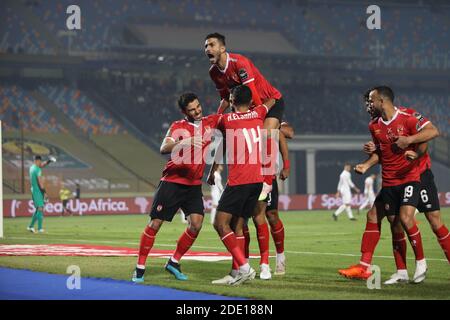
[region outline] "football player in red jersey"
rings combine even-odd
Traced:
[[[232,88],[230,99],[235,111],[222,116],[217,127],[224,133],[227,154],[228,174],[228,179],[226,187],[219,201],[214,226],[225,246],[232,255],[237,268],[235,269],[236,273],[230,275],[228,281],[212,282],[235,285],[254,278],[256,274],[245,259],[244,249],[245,241],[243,233],[244,220],[254,213],[263,182],[261,151],[261,131],[266,114],[274,104],[275,100],[269,100],[266,105],[262,105],[249,110],[252,99],[251,91],[245,84]],[[212,177],[217,165],[213,164],[207,182],[212,183]]]
[[[356,166],[355,171],[362,174],[379,161],[382,165],[383,179],[383,187],[378,196],[373,207],[368,211],[366,230],[363,235],[361,247],[362,256],[359,264],[346,269],[338,270],[341,275],[351,278],[367,279],[370,275],[369,267],[375,247],[380,237],[381,220],[386,214],[389,221],[395,224],[394,214],[399,213],[400,220],[413,247],[416,257],[416,271],[412,282],[421,283],[425,278],[427,266],[424,257],[420,233],[414,221],[414,211],[419,202],[420,180],[420,168],[417,153],[424,153],[426,149],[426,144],[417,145],[410,147],[405,151],[399,148],[395,143],[399,136],[425,137],[429,138],[429,128],[423,129],[428,123],[397,109],[393,104],[394,94],[390,88],[382,86],[372,89],[369,96],[369,106],[382,116],[378,118],[374,117],[369,126],[377,151],[371,154],[370,158],[362,164]],[[423,142],[428,140],[416,139],[415,143]]]
[[[431,159],[427,152],[420,159],[421,184],[419,205],[417,210],[424,213],[447,259],[450,264],[450,234],[441,217],[439,199],[437,190],[431,168]],[[409,281],[406,265],[406,241],[401,223],[397,218],[391,226],[393,250],[397,271],[384,284],[394,284]],[[399,106],[398,109],[408,113],[416,117],[423,123],[427,123],[422,131],[417,135],[407,137],[401,136],[395,141],[396,145],[402,149],[408,146],[411,142],[430,140],[439,134],[438,130],[429,120],[413,109]],[[365,96],[367,112],[370,114],[372,119],[376,119],[381,116],[368,103],[368,97],[369,91]],[[376,151],[376,147],[373,142],[369,142],[364,145],[364,151],[369,155]],[[419,135],[422,135],[427,134],[421,140]]]
[[[270,161],[264,161],[263,165],[265,169],[263,190],[258,200],[265,200],[272,187],[273,175],[275,172],[275,163],[272,153],[273,144],[272,143],[271,130],[279,129],[283,115],[284,107],[284,101],[281,93],[269,83],[250,59],[240,54],[230,53],[226,51],[225,36],[218,33],[212,33],[205,37],[204,51],[211,64],[209,71],[210,76],[214,83],[221,97],[221,101],[218,112],[223,113],[230,105],[229,98],[230,90],[237,85],[245,85],[249,87],[252,93],[253,106],[258,106],[270,99],[275,99],[275,106],[269,111],[264,122],[264,128],[267,129],[267,154]]]
[[[218,113],[222,113],[230,106],[229,97],[231,89],[238,85],[244,85],[249,87],[252,93],[253,106],[257,106],[271,99],[275,99],[275,105],[268,113],[264,121],[264,127],[267,131],[267,159],[264,160],[263,166],[265,170],[263,188],[258,200],[262,200],[258,204],[260,214],[254,217],[263,268],[268,262],[269,235],[265,214],[271,227],[271,232],[277,245],[277,274],[284,274],[285,259],[283,254],[284,248],[284,225],[272,206],[268,208],[267,203],[269,195],[272,191],[275,172],[277,151],[272,150],[277,147],[271,132],[274,129],[282,129],[278,132],[280,151],[287,150],[286,138],[288,138],[287,128],[280,125],[284,109],[284,101],[280,92],[269,83],[249,58],[239,54],[226,52],[225,36],[218,33],[213,33],[206,36],[205,41],[205,53],[212,65],[208,71],[221,97]],[[283,161],[283,167],[281,171],[281,178],[286,179],[290,174],[290,161],[282,151]],[[244,231],[247,249],[249,245],[249,234],[247,225],[244,225]],[[261,274],[266,279],[270,278],[270,272],[265,272]]]
[[[203,196],[201,186],[201,181],[206,163],[203,158],[203,151],[209,144],[206,133],[210,129],[216,128],[218,122],[221,116],[216,114],[203,117],[202,108],[197,96],[192,93],[185,93],[178,99],[178,104],[185,118],[172,123],[162,143],[160,150],[162,154],[171,154],[171,158],[167,163],[163,171],[161,180],[155,194],[150,214],[150,221],[141,236],[138,260],[132,281],[137,282],[144,282],[144,276],[146,259],[153,245],[156,235],[164,221],[171,221],[180,207],[187,217],[188,226],[178,240],[176,250],[165,266],[166,270],[171,273],[179,280],[187,280],[187,276],[181,272],[179,261],[192,245],[196,239],[201,229],[204,216]]]

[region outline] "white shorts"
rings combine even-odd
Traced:
[[[375,200],[375,194],[373,193],[371,193],[367,195],[366,198],[367,199],[369,200],[369,203],[373,204]]]
[[[351,199],[352,197],[351,192],[340,192],[341,194],[343,204],[351,204]]]
[[[219,202],[221,195],[220,191],[215,191],[215,190],[211,192],[212,201],[212,205],[217,206]]]

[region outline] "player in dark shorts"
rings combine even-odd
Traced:
[[[245,84],[232,89],[230,100],[236,112],[223,115],[217,127],[224,133],[227,154],[228,174],[228,179],[226,187],[219,201],[214,226],[226,248],[233,257],[233,263],[236,267],[231,274],[218,281],[213,281],[214,284],[224,284],[237,285],[255,277],[256,273],[246,261],[244,253],[245,239],[243,235],[243,227],[245,219],[249,218],[254,212],[263,183],[262,166],[259,150],[260,139],[254,135],[263,127],[263,121],[268,111],[274,104],[274,99],[267,105],[262,105],[249,110],[252,99],[251,91]],[[218,164],[213,164],[208,179],[208,183],[212,184],[214,180],[214,172]],[[234,133],[230,136],[229,132]],[[240,149],[242,145],[246,146]]]
[[[450,264],[450,233],[441,218],[438,193],[431,168],[431,160],[429,154],[425,153],[419,160],[420,162],[421,182],[419,203],[417,207],[418,212],[423,212],[431,227],[447,259]],[[402,225],[398,219],[391,224],[393,251],[397,270],[384,284],[390,285],[409,281],[406,263],[406,240]],[[439,131],[428,119],[414,109],[403,107],[398,107],[400,110],[412,115],[421,120],[421,121],[428,130],[429,136],[424,138],[429,139],[438,135]],[[368,105],[368,96],[369,90],[364,96],[365,98],[367,111],[371,116],[372,119],[377,119],[380,115]],[[364,145],[364,151],[369,155],[377,150],[373,142],[369,142]],[[410,141],[405,141],[405,137],[399,137],[395,143],[400,148],[405,148]]]
[[[212,33],[205,37],[204,51],[211,64],[209,71],[210,77],[215,84],[216,88],[220,95],[221,101],[218,113],[223,113],[230,106],[229,95],[232,88],[239,85],[245,85],[251,90],[252,96],[253,106],[257,106],[271,99],[275,99],[275,104],[269,112],[264,120],[264,128],[268,129],[267,134],[267,155],[273,160],[272,151],[270,148],[272,136],[271,135],[271,130],[278,130],[280,126],[284,111],[284,101],[282,95],[262,74],[250,59],[240,54],[231,53],[226,51],[225,35],[217,33]],[[275,174],[275,161],[262,164],[265,169],[263,190],[258,200],[264,200],[271,189],[272,183],[272,175]]]
[[[179,280],[187,280],[187,276],[182,273],[179,262],[182,257],[189,249],[196,239],[201,229],[204,216],[203,197],[201,187],[201,181],[205,166],[203,159],[203,152],[211,141],[205,138],[204,133],[216,127],[221,115],[211,115],[203,118],[202,109],[197,96],[192,93],[185,93],[178,99],[178,104],[185,118],[172,123],[164,139],[160,150],[162,154],[171,154],[171,158],[167,163],[163,171],[161,180],[155,194],[150,214],[150,221],[142,234],[141,238],[137,265],[132,278],[133,282],[143,282],[147,257],[153,245],[156,235],[164,221],[170,222],[179,209],[183,210],[188,219],[188,226],[178,240],[176,249],[173,255],[166,264],[165,269],[172,274]]]
[[[379,162],[379,156],[383,157],[383,187],[378,196],[373,207],[368,211],[366,230],[363,236],[361,247],[362,256],[359,264],[338,271],[342,275],[349,278],[366,279],[371,275],[369,268],[375,247],[380,237],[381,220],[385,214],[391,223],[395,226],[395,214],[399,214],[402,223],[408,235],[416,256],[416,271],[412,282],[418,283],[424,281],[427,268],[423,253],[420,233],[414,221],[412,208],[418,207],[420,187],[420,167],[417,158],[419,153],[425,153],[427,147],[422,143],[428,140],[414,142],[420,146],[411,146],[405,151],[395,145],[400,136],[407,136],[410,140],[422,135],[430,128],[423,128],[428,124],[421,119],[399,110],[392,103],[394,96],[392,90],[387,87],[377,87],[370,91],[369,102],[372,107],[385,116],[381,118],[374,118],[369,125],[377,149],[364,164],[357,165],[355,169],[358,173],[363,173],[373,165]],[[390,119],[387,123],[384,117]]]

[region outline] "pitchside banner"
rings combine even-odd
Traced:
[[[130,197],[126,198],[89,198],[77,200],[73,199],[68,201],[68,207],[74,214],[83,215],[103,215],[126,214],[144,214],[149,213],[153,199],[152,197]],[[279,211],[298,210],[334,210],[342,204],[341,198],[336,198],[334,194],[319,194],[315,195],[279,195]],[[4,217],[12,217],[31,216],[35,209],[31,200],[3,200]],[[55,215],[61,215],[62,209],[62,202],[51,200],[45,205],[45,215],[50,216]],[[441,207],[450,207],[450,192],[445,193],[441,192],[439,196]],[[356,208],[365,200],[362,194],[354,195],[352,199],[352,206]],[[205,211],[209,212],[211,208],[211,200],[209,196],[204,198]]]

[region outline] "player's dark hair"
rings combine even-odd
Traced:
[[[373,90],[376,90],[378,93],[380,95],[387,98],[392,102],[393,102],[395,97],[394,94],[393,90],[390,87],[386,86],[376,86],[378,87],[374,87]]]
[[[178,105],[181,110],[181,111],[185,111],[185,110],[189,103],[193,102],[194,100],[198,99],[197,95],[193,93],[189,92],[188,92],[181,95],[178,100]]]
[[[42,160],[42,157],[39,155],[35,155],[34,158],[34,160]]]
[[[225,36],[219,33],[215,32],[215,33],[208,34],[205,38],[205,40],[207,40],[211,38],[215,38],[218,39],[218,40],[221,44],[225,46],[226,45],[225,40]]]
[[[237,106],[245,105],[249,105],[252,100],[252,93],[250,89],[250,88],[245,85],[239,85],[231,89],[231,94],[233,94],[234,100],[234,104]]]

